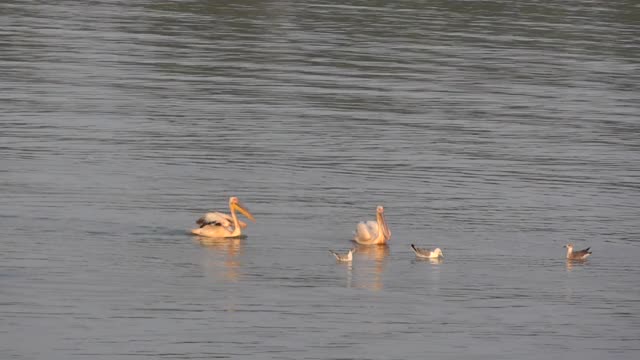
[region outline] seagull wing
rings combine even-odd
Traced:
[[[576,252],[574,252],[572,253],[580,257],[583,257],[592,253],[589,251],[590,247],[587,248]]]

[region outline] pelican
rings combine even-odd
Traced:
[[[411,244],[411,247],[416,255],[416,256],[421,258],[436,259],[442,258],[444,257],[441,249],[439,248],[431,249],[423,248],[419,248],[417,247],[413,244]]]
[[[573,249],[574,245],[572,244],[568,244],[563,247],[567,248],[567,253],[566,258],[569,260],[584,260],[589,256],[593,253],[589,251],[590,247],[587,248],[582,250],[576,251],[574,253]]]
[[[351,262],[353,259],[353,254],[356,250],[355,248],[351,248],[346,254],[340,254],[332,250],[328,251],[335,256],[337,260],[337,261],[344,262]]]
[[[377,206],[376,221],[360,222],[357,226],[353,240],[359,244],[368,245],[375,245],[384,244],[391,238],[391,233],[386,223],[384,216],[384,209],[382,205]]]
[[[241,229],[247,225],[240,221],[239,221],[236,214],[236,209],[248,218],[253,221],[255,220],[251,213],[240,203],[238,197],[230,197],[229,201],[229,205],[231,216],[218,212],[213,212],[207,213],[195,222],[201,226],[199,228],[190,230],[192,234],[213,238],[230,238],[242,236]]]

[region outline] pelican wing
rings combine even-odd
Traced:
[[[362,222],[358,223],[355,234],[356,241],[364,242],[372,240],[376,238],[378,234],[379,228],[377,222],[373,221],[367,221],[366,223]]]
[[[209,212],[199,218],[196,222],[201,227],[208,225],[219,225],[224,227],[228,227],[233,226],[233,218],[229,215],[219,212]],[[239,220],[239,224],[241,228],[246,228],[247,224]]]
[[[378,237],[378,234],[380,230],[380,228],[377,221],[367,221],[365,224],[371,236],[371,238],[375,238]]]
[[[202,227],[207,225],[211,225],[218,224],[225,227],[228,227],[232,225],[232,221],[231,217],[225,214],[218,212],[209,212],[204,215],[195,222]]]

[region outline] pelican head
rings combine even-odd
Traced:
[[[439,248],[435,248],[437,249],[434,249],[433,253],[436,257],[440,257],[443,258],[444,256],[442,250]]]
[[[230,208],[234,208],[240,212],[249,219],[255,222],[255,220],[253,216],[245,206],[241,203],[237,197],[233,196],[229,198],[229,204]]]
[[[570,251],[574,251],[573,250],[574,245],[571,243],[565,245],[562,247],[569,249]]]
[[[380,226],[384,236],[387,240],[391,238],[391,233],[386,223],[386,221],[384,215],[384,208],[382,205],[378,205],[377,208],[377,219],[378,223]]]

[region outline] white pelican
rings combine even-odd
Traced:
[[[411,247],[416,255],[416,256],[421,258],[436,259],[442,258],[444,257],[441,249],[439,248],[431,249],[423,248],[419,248],[417,247],[413,244],[411,244]]]
[[[590,247],[587,248],[579,251],[575,251],[574,253],[573,249],[574,245],[572,244],[568,244],[563,247],[567,248],[567,253],[566,258],[570,260],[583,260],[585,259],[593,253],[589,251]]]
[[[384,244],[391,238],[391,233],[386,223],[384,216],[384,210],[383,206],[377,206],[376,221],[360,222],[357,226],[353,240],[359,244],[368,245],[375,245]]]
[[[353,259],[353,254],[356,250],[355,248],[351,248],[346,254],[340,254],[331,250],[329,250],[331,254],[332,254],[336,257],[337,261],[346,262],[351,262]]]
[[[239,221],[235,211],[239,211],[248,218],[253,221],[255,220],[251,213],[240,203],[237,197],[230,197],[229,201],[229,205],[231,216],[222,213],[216,212],[207,213],[196,221],[197,224],[201,225],[200,228],[192,229],[190,233],[197,235],[214,238],[229,238],[242,236],[241,229],[247,225]]]

